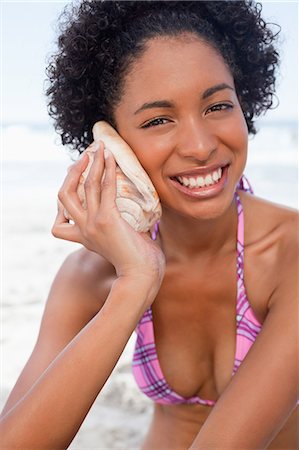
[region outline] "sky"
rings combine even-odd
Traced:
[[[1,0],[1,6],[1,123],[6,124],[30,124],[51,124],[47,113],[45,97],[43,93],[45,76],[46,60],[55,50],[57,19],[59,14],[69,1],[27,1]],[[263,16],[267,21],[279,23],[282,27],[281,40],[281,47],[282,61],[277,94],[280,101],[279,108],[267,113],[267,120],[290,121],[298,121],[298,1],[262,1],[264,11]]]

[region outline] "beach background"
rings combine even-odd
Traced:
[[[42,95],[42,83],[44,78],[45,55],[50,52],[54,37],[56,16],[67,2],[2,2],[2,71],[1,136],[2,158],[1,286],[1,405],[5,401],[33,348],[50,286],[55,275],[66,256],[80,245],[55,239],[50,232],[56,213],[57,192],[71,162],[66,150],[61,147],[46,113],[45,101]],[[279,91],[280,107],[258,122],[259,134],[249,141],[248,165],[245,173],[254,187],[256,195],[294,208],[298,208],[298,118],[297,114],[298,106],[298,5],[294,2],[262,2],[268,17],[283,26],[283,39],[281,44],[283,51]],[[138,449],[149,425],[152,406],[150,401],[138,391],[132,376],[130,363],[135,338],[133,334],[116,368],[93,407],[70,448],[79,450],[86,449]],[[22,39],[22,54],[16,51]]]

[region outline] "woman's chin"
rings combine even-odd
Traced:
[[[222,191],[221,195],[204,199],[192,200],[192,202],[187,201],[178,197],[174,200],[170,201],[165,201],[165,199],[161,198],[162,212],[162,216],[166,214],[172,216],[174,221],[176,216],[192,220],[203,221],[215,220],[221,217],[228,211],[229,211],[234,199],[235,191],[234,189],[228,186]]]

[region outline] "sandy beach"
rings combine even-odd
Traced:
[[[35,201],[29,204],[42,211],[41,215],[35,214],[28,204],[23,210],[26,218],[26,225],[30,225],[31,231],[24,224],[24,220],[18,220],[18,224],[5,233],[11,238],[5,241],[4,262],[5,269],[3,274],[4,288],[4,296],[2,316],[2,344],[1,405],[6,398],[29,355],[37,336],[39,325],[48,291],[53,278],[61,263],[70,250],[76,246],[56,240],[49,235],[46,216],[50,211],[42,210],[42,205]],[[70,448],[79,450],[88,449],[138,449],[149,422],[151,406],[150,402],[138,391],[132,376],[130,361],[134,343],[134,334],[130,340],[110,379],[95,403],[81,429],[72,444]]]
[[[67,160],[20,163],[13,161],[4,163],[3,221],[2,226],[3,240],[2,263],[3,261],[2,314],[1,320],[2,328],[1,383],[1,406],[4,403],[18,376],[30,354],[36,340],[44,307],[51,284],[56,273],[66,256],[80,245],[56,239],[49,233],[56,214],[56,195],[67,166],[71,163]],[[123,354],[101,394],[94,405],[70,448],[79,450],[88,449],[138,449],[145,433],[150,419],[151,403],[138,390],[132,375],[130,362],[135,338],[133,334]]]
[[[30,150],[20,161],[20,155],[9,141],[13,130],[7,130],[6,134],[3,170],[3,209],[2,232],[3,238],[2,261],[2,323],[1,390],[1,404],[3,404],[30,354],[36,339],[42,314],[52,280],[66,255],[78,248],[77,244],[62,241],[54,238],[50,232],[56,213],[56,198],[58,189],[66,173],[66,168],[71,162],[53,145],[53,132],[45,136],[43,131],[32,130],[19,132],[25,147]],[[124,449],[129,450],[138,449],[147,430],[150,420],[152,404],[137,388],[131,372],[131,358],[135,338],[134,333],[108,382],[92,408],[81,429],[70,448],[79,450],[88,449]],[[252,151],[247,174],[255,187],[258,195],[274,198],[279,202],[295,207],[297,203],[297,184],[296,153],[297,139],[296,134],[280,134],[281,143],[275,135],[271,144],[265,139],[251,143]],[[280,146],[277,152],[273,150],[274,142]],[[263,141],[268,142],[268,148],[264,147]],[[283,163],[284,169],[283,174],[280,167]],[[279,155],[283,154],[283,162]],[[273,136],[273,130],[268,132]]]

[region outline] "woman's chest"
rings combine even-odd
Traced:
[[[236,333],[236,324],[238,293],[237,270],[235,258],[233,254],[223,263],[219,260],[217,265],[203,268],[189,267],[170,267],[167,271],[158,296],[152,308],[155,343],[159,362],[164,376],[167,382],[175,392],[184,397],[189,397],[197,395],[205,399],[216,400],[227,385],[231,378],[235,360],[237,344]],[[262,318],[265,313],[264,305],[259,305],[259,308],[253,308],[253,312]]]

